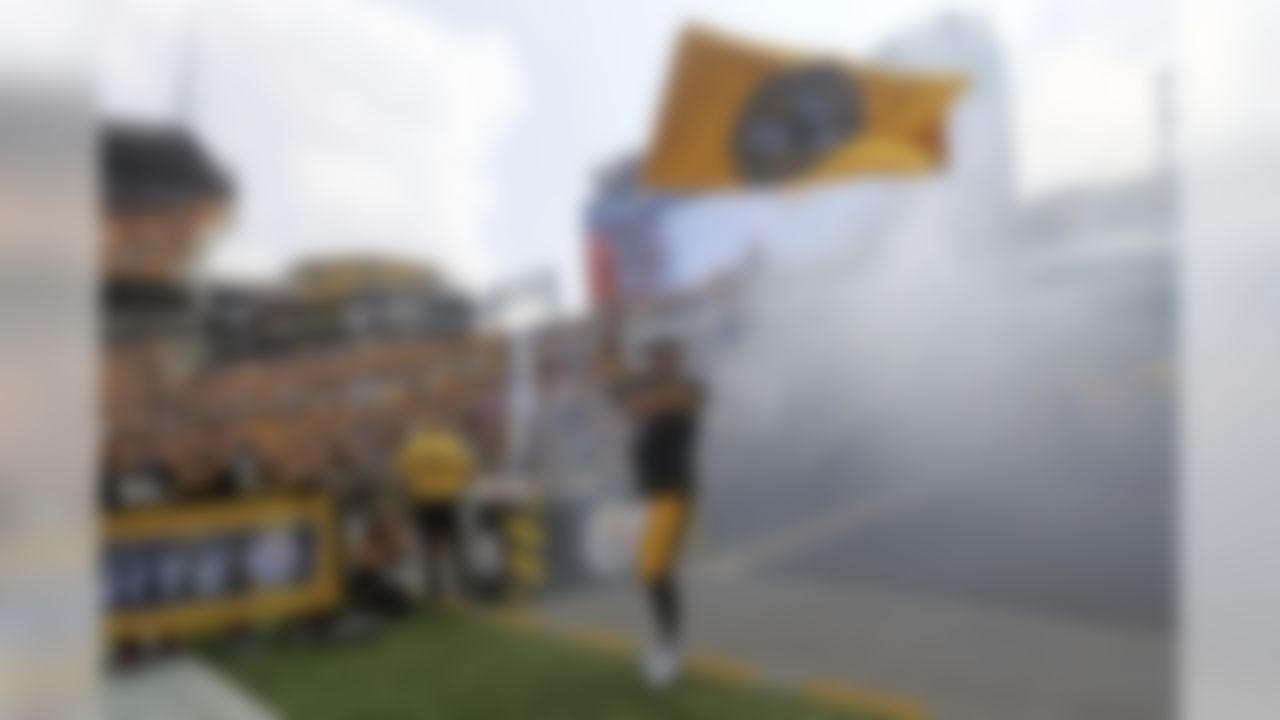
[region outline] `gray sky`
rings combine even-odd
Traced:
[[[869,55],[884,38],[958,5],[934,0],[730,0],[615,2],[580,0],[104,0],[98,78],[102,107],[116,115],[167,116],[179,105],[234,169],[242,190],[237,216],[206,259],[211,274],[270,277],[304,255],[358,249],[410,255],[437,262],[469,286],[481,287],[525,271],[551,267],[561,279],[571,305],[581,300],[582,211],[596,168],[645,144],[673,38],[683,22],[696,18],[742,34],[852,55]],[[960,5],[987,16],[1007,46],[1013,85],[1015,144],[1020,192],[1030,195],[1077,182],[1123,177],[1143,172],[1151,162],[1150,72],[1167,57],[1172,20],[1159,0],[993,0]],[[196,80],[184,96],[182,77]]]

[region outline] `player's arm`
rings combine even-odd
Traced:
[[[604,337],[597,348],[593,364],[593,374],[596,384],[607,392],[612,393],[627,382],[627,375],[620,343],[615,335],[609,334]]]
[[[632,393],[628,400],[628,407],[633,413],[641,416],[679,412],[695,413],[700,407],[702,400],[700,389],[694,383],[678,381],[670,381],[653,384],[646,388]]]
[[[634,413],[636,409],[635,405],[638,395],[638,385],[635,378],[628,372],[619,340],[615,334],[609,334],[604,337],[597,350],[593,364],[593,374],[595,382],[602,394],[628,413]]]

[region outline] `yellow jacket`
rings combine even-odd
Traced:
[[[395,468],[397,477],[414,500],[427,502],[456,500],[462,493],[470,479],[474,469],[474,459],[471,451],[463,439],[456,434],[447,430],[426,430],[413,433],[405,442],[398,454]]]

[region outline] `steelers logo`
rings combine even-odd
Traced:
[[[862,104],[855,86],[844,69],[833,64],[818,64],[778,74],[765,82],[745,106],[733,137],[733,157],[739,176],[751,183],[773,183],[791,179],[811,168],[825,156],[856,133],[862,125]]]

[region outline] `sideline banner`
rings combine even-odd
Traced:
[[[261,499],[196,506],[148,509],[109,516],[105,521],[100,574],[108,637],[114,640],[163,636],[189,636],[237,625],[276,621],[330,609],[340,603],[342,590],[337,531],[331,500],[323,497]]]

